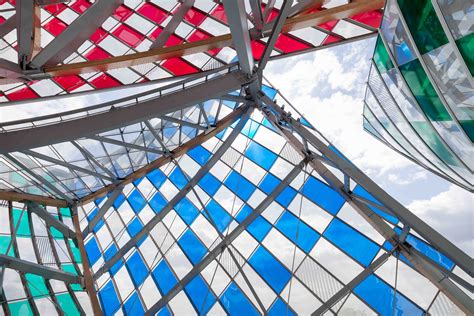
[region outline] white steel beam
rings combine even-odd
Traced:
[[[19,64],[24,68],[26,65],[40,49],[41,20],[40,19],[40,7],[36,4],[35,0],[21,0],[16,5],[16,21],[17,35],[18,57]]]
[[[28,66],[35,69],[45,66],[53,66],[63,62],[69,56],[73,53],[103,24],[123,2],[123,0],[98,0],[81,15],[76,19],[62,32],[57,36],[31,60]],[[25,0],[20,3],[27,2],[34,0]]]

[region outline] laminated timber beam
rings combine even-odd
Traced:
[[[44,68],[44,72],[52,76],[60,76],[94,72],[134,66],[164,60],[170,58],[184,56],[204,52],[212,49],[225,47],[232,44],[232,34],[225,34],[198,41],[185,43],[180,45],[154,49],[144,52],[130,54],[122,56],[112,57],[94,61],[90,61],[47,67]],[[304,15],[300,15],[287,19],[283,25],[282,30],[283,33],[304,28],[315,26],[332,20],[339,19],[348,18],[354,15],[383,8],[384,4],[384,0],[358,0],[347,4],[313,13]],[[253,39],[259,39],[270,34],[273,27],[274,23],[270,23],[264,26],[264,34],[258,35],[259,32],[250,32]]]
[[[12,191],[0,190],[0,200],[13,201],[25,203],[25,202],[30,201],[45,205],[59,207],[67,207],[69,203],[65,200],[58,199],[45,196],[38,195],[26,193]]]

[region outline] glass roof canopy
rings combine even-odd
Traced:
[[[2,124],[0,135],[1,179],[0,233],[1,313],[8,315],[46,314],[161,315],[262,315],[398,314],[415,315],[471,314],[474,308],[467,293],[471,291],[472,259],[410,212],[369,179],[311,125],[273,86],[263,84],[262,71],[269,59],[330,45],[332,36],[342,43],[349,35],[364,39],[355,30],[379,26],[383,1],[327,2],[321,10],[319,1],[265,1],[260,8],[259,1],[237,2],[184,1],[180,6],[164,1],[114,3],[94,2],[115,14],[104,22],[94,15],[109,40],[121,41],[131,36],[110,26],[107,21],[126,19],[121,25],[138,29],[146,24],[132,24],[135,15],[147,19],[144,7],[152,6],[173,14],[161,22],[156,14],[151,19],[162,36],[154,52],[147,38],[146,56],[128,52],[134,58],[107,59],[86,65],[54,65],[32,70],[54,47],[43,46],[43,55],[23,46],[21,79],[36,79],[20,86],[31,90],[35,84],[53,83],[68,71],[87,71],[105,65],[116,68],[95,75],[113,76],[117,69],[129,72],[148,63],[161,71],[177,60],[177,69],[185,71],[192,55],[200,54],[218,62],[166,86],[86,108]],[[232,38],[218,38],[218,44],[197,53],[192,46],[161,47],[173,36],[181,36],[177,26],[192,24],[192,32],[208,24],[196,22],[200,11],[204,22],[211,18],[226,26]],[[67,12],[88,7],[86,2],[73,1],[53,6],[59,10],[55,18],[64,20]],[[310,47],[313,31],[324,32],[324,39]],[[99,88],[79,73],[68,76],[83,78],[85,87]],[[88,10],[68,21],[67,26],[81,20]],[[169,58],[175,49],[193,52]],[[230,58],[221,60],[216,57],[226,49]],[[29,12],[41,12],[42,29],[45,6]],[[5,105],[16,106],[5,92]],[[321,22],[324,16],[342,20]],[[209,25],[205,32],[218,36]],[[256,41],[264,46],[258,55]],[[156,78],[142,78],[143,84]],[[208,49],[219,50],[214,56]],[[181,75],[170,71],[167,76]]]

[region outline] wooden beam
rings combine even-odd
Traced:
[[[231,34],[226,34],[205,39],[200,41],[190,42],[179,45],[154,49],[148,51],[91,61],[82,62],[49,67],[45,67],[44,72],[54,76],[61,76],[95,72],[127,67],[164,60],[169,58],[178,57],[204,52],[211,49],[220,48],[232,45],[232,38]],[[357,0],[345,5],[340,6],[305,15],[300,15],[287,19],[283,26],[282,33],[318,25],[332,20],[336,20],[350,17],[357,14],[383,8],[385,0]],[[273,24],[271,23],[264,26],[265,31],[267,29],[271,31]],[[253,39],[259,39],[255,32],[251,32]]]
[[[79,204],[83,204],[88,203],[98,198],[106,195],[120,185],[125,185],[131,183],[135,180],[144,176],[148,173],[172,161],[172,160],[185,154],[190,150],[210,139],[229,126],[240,117],[246,107],[240,107],[225,117],[217,123],[212,131],[205,133],[205,132],[185,143],[171,152],[171,155],[163,156],[139,169],[126,177],[122,180],[108,185],[102,188],[97,191],[86,196],[79,201]]]
[[[67,201],[50,197],[37,195],[33,194],[10,191],[0,190],[0,200],[14,201],[19,202],[26,202],[30,201],[39,203],[40,204],[58,207],[67,207],[68,205]]]

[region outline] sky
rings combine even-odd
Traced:
[[[474,198],[472,194],[422,168],[389,148],[363,130],[362,119],[364,92],[376,38],[373,38],[309,53],[290,58],[272,61],[267,66],[264,73],[267,79],[321,132],[354,163],[380,186],[418,216],[470,255],[474,256],[473,234],[474,218],[473,212]]]

